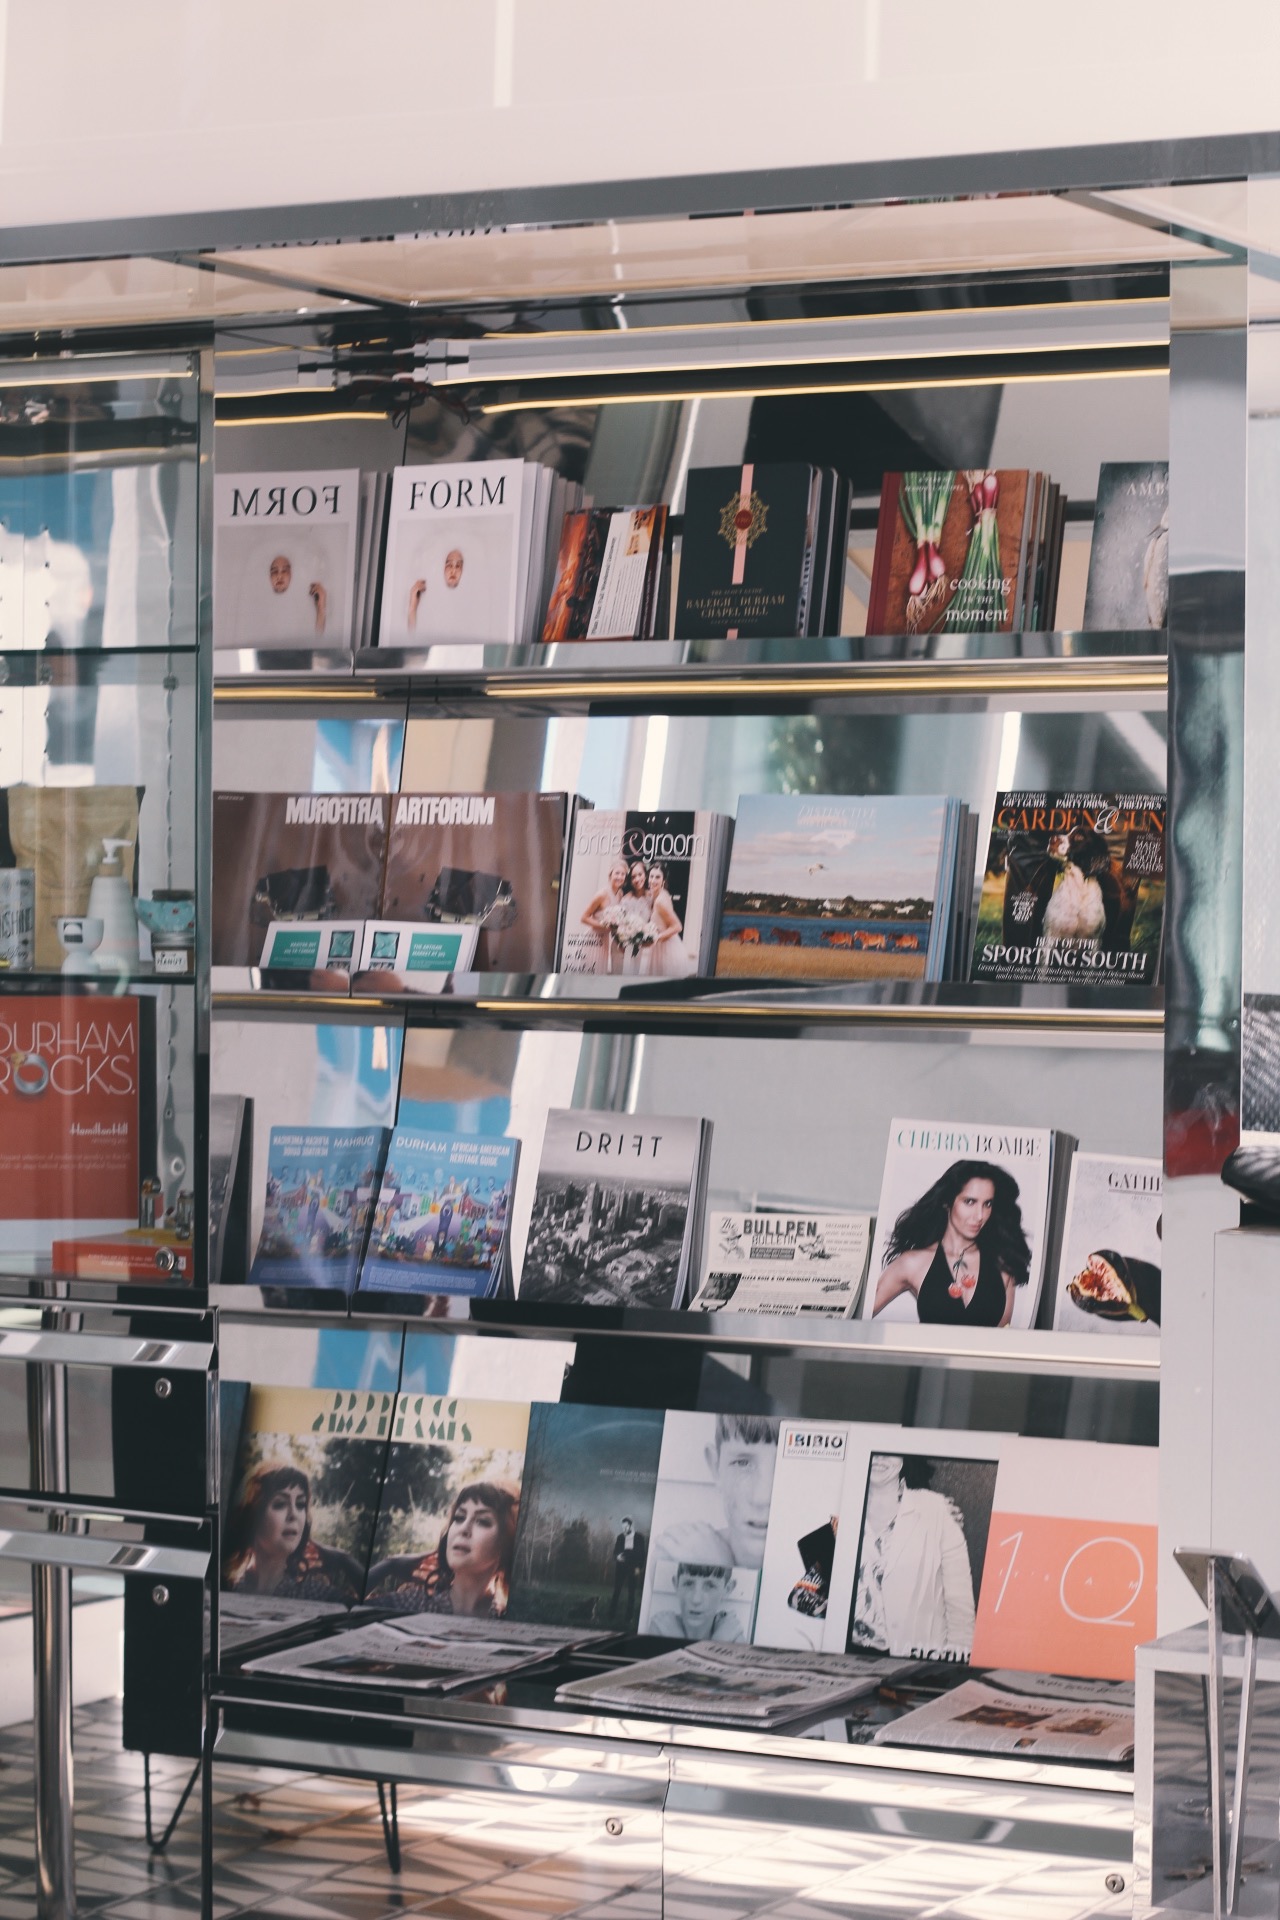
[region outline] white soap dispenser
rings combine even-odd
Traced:
[[[104,935],[95,955],[99,972],[136,973],[140,964],[137,925],[130,882],[126,876],[124,854],[133,846],[131,840],[106,838],[103,843],[104,858],[92,882],[89,896],[88,915],[102,921]]]

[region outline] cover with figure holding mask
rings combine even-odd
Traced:
[[[573,1627],[634,1631],[637,1624],[650,1537],[664,1417],[660,1410],[537,1403],[531,1411],[525,1469],[525,1492],[515,1553],[512,1618]]]

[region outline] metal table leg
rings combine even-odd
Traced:
[[[76,1909],[72,1735],[72,1664],[71,1577],[69,1568],[38,1564],[32,1570],[34,1667],[34,1784],[38,1920],[74,1920]],[[65,1366],[45,1363],[28,1369],[28,1403],[31,1447],[37,1487],[46,1492],[66,1491],[68,1470]]]

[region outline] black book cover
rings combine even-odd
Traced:
[[[744,466],[694,469],[688,475],[680,569],[676,638],[791,637],[804,633],[813,561],[817,498],[815,469],[805,463],[748,464]]]

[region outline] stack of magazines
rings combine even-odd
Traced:
[[[726,814],[710,811],[589,811],[580,805],[572,825],[560,967],[566,973],[676,979],[709,974],[714,970],[714,934],[733,824]]]
[[[814,1654],[703,1641],[631,1666],[564,1683],[555,1694],[558,1703],[764,1729],[826,1711],[910,1670],[912,1662],[856,1655]]]
[[[1053,626],[1066,504],[1060,489],[1042,471],[975,469],[884,474],[866,628],[872,634],[920,634],[1039,630]]]

